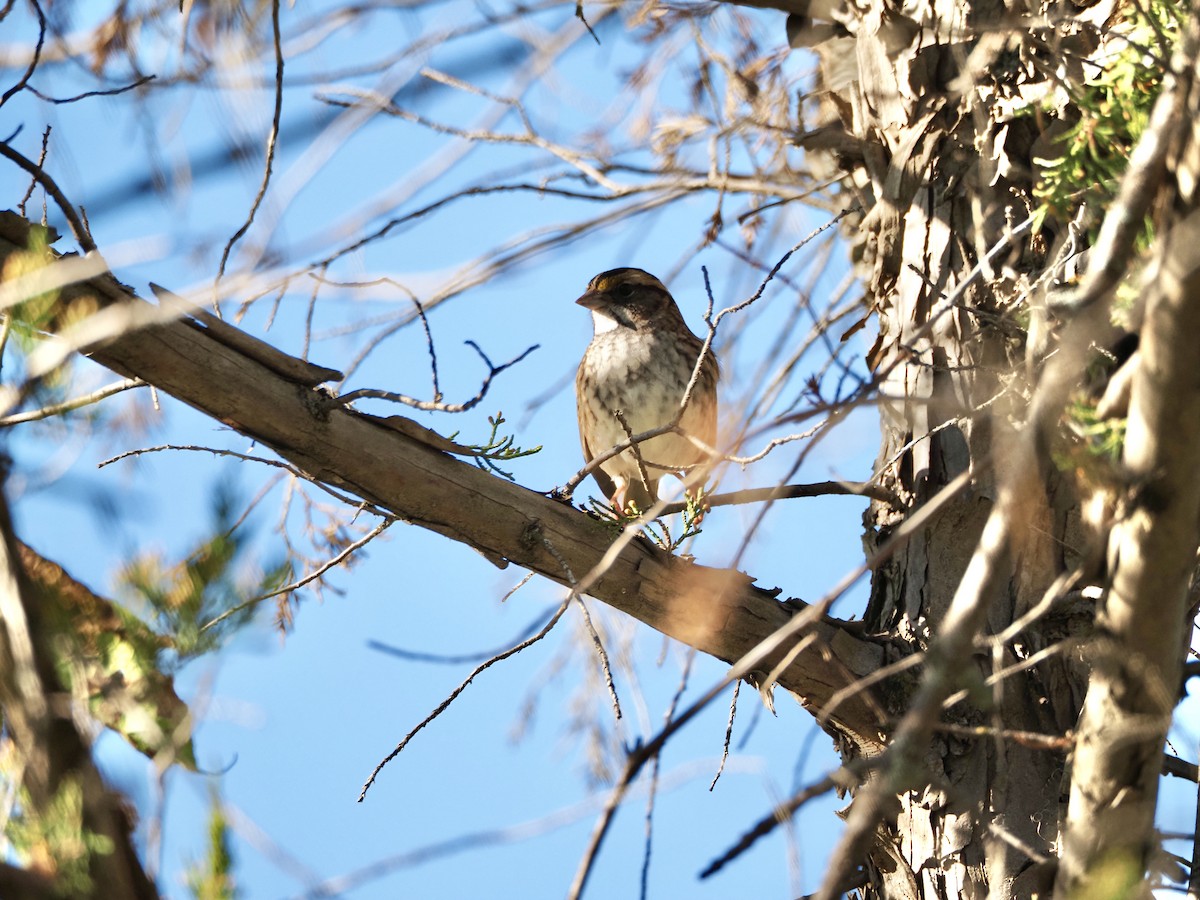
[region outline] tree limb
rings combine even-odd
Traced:
[[[1131,483],[1125,513],[1109,537],[1109,557],[1113,562],[1112,585],[1097,618],[1098,639],[1093,649],[1094,668],[1078,729],[1062,865],[1056,884],[1055,897],[1087,896],[1102,883],[1140,882],[1152,846],[1163,745],[1177,700],[1188,642],[1189,596],[1200,532],[1200,480],[1200,362],[1194,341],[1200,329],[1200,190],[1200,132],[1195,119],[1200,106],[1200,20],[1193,11],[1185,47],[1187,68],[1177,76],[1187,111],[1155,138],[1178,149],[1179,158],[1170,169],[1173,180],[1160,191],[1159,202],[1168,209],[1154,277],[1147,280],[1145,317],[1133,381],[1123,461]]]
[[[592,573],[615,539],[607,526],[577,509],[491,475],[424,442],[408,420],[393,421],[350,410],[325,391],[287,377],[279,364],[265,365],[266,350],[279,357],[283,353],[239,331],[236,341],[226,339],[230,326],[213,330],[192,315],[123,333],[88,353],[94,360],[127,377],[138,377],[250,438],[267,445],[314,480],[332,485],[391,511],[402,519],[473,547],[501,567],[510,561],[566,585],[563,561],[574,573]],[[744,573],[695,565],[638,540],[626,546],[588,588],[588,593],[671,637],[725,662],[736,660],[789,621],[799,604],[783,605]],[[880,664],[883,650],[832,619],[820,619],[808,634],[796,635],[812,644],[778,675],[778,682],[814,710]],[[882,746],[882,725],[861,693],[841,702],[830,724],[868,753]],[[24,221],[11,214],[0,217],[0,262],[24,246]],[[91,294],[103,304],[112,278],[96,287],[92,278],[63,290],[64,300]],[[777,649],[762,667],[768,672],[787,655],[795,641]],[[136,309],[148,304],[126,290],[121,301]],[[251,352],[254,342],[267,349]]]
[[[25,793],[23,816],[34,825],[29,878],[6,866],[0,873],[0,884],[5,886],[5,896],[41,896],[39,875],[53,880],[57,896],[66,891],[81,897],[110,897],[116,900],[153,900],[160,895],[142,868],[132,841],[133,816],[118,793],[109,790],[92,761],[89,744],[77,728],[68,706],[59,699],[65,694],[49,651],[52,638],[38,590],[31,584],[21,560],[21,550],[13,534],[6,504],[0,495],[0,701],[5,727],[19,755]],[[39,836],[72,827],[104,842],[102,848],[97,841],[77,860],[63,859],[54,853],[54,843]]]

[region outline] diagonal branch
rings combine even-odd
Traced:
[[[180,312],[180,318],[121,334],[89,352],[94,360],[127,377],[138,377],[241,433],[268,446],[310,478],[349,492],[410,522],[475,548],[501,567],[512,562],[565,585],[564,563],[574,572],[594,572],[615,540],[607,526],[573,507],[491,475],[442,451],[404,419],[383,419],[346,408],[325,390],[299,382],[279,360],[285,354],[227,325],[216,329]],[[641,540],[628,541],[586,589],[589,594],[695,649],[725,661],[737,660],[788,622],[802,604],[777,602],[775,592],[755,587],[752,578],[736,571],[711,568],[669,555]],[[778,684],[798,695],[805,705],[816,709],[881,663],[882,649],[832,619],[816,617],[800,636],[808,646],[778,674]],[[881,744],[881,725],[865,693],[853,693],[840,704],[830,723],[867,753]],[[25,246],[24,221],[13,215],[0,217],[0,261]],[[797,643],[791,640],[760,662],[762,671],[772,671]],[[99,294],[91,279],[62,290],[64,297]],[[122,300],[136,310],[149,305],[130,292]]]

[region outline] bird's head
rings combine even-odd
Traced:
[[[599,274],[591,280],[586,292],[575,302],[592,311],[595,329],[599,333],[621,327],[637,330],[660,328],[667,322],[682,322],[682,317],[669,291],[656,277],[638,268],[617,268]]]

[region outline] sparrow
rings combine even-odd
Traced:
[[[592,312],[594,335],[580,363],[575,384],[581,445],[587,463],[635,435],[670,424],[676,418],[704,342],[690,331],[673,297],[657,278],[638,268],[617,268],[596,275],[576,302]],[[643,512],[657,500],[659,479],[666,473],[675,474],[708,460],[707,455],[681,434],[665,433],[638,444],[642,465],[632,447],[601,463],[591,474],[614,508],[624,511],[630,501]],[[704,357],[697,381],[678,426],[710,447],[716,442],[718,363],[710,350]],[[617,416],[624,417],[628,433]]]

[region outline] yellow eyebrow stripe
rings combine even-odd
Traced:
[[[627,272],[620,276],[613,276],[599,277],[593,282],[592,289],[601,292],[608,292],[623,284],[630,284],[663,289],[661,283],[655,278],[647,274]]]

